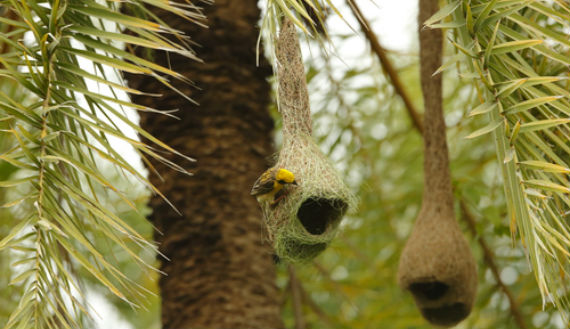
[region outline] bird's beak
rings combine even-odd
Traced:
[[[296,180],[292,182],[292,184],[298,186],[298,182],[297,184]]]

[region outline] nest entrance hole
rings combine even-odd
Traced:
[[[444,305],[440,307],[432,308],[420,308],[423,315],[430,323],[441,326],[451,326],[456,324],[468,316],[470,312],[470,308],[464,303],[457,302],[450,305]]]
[[[454,325],[469,315],[470,309],[467,304],[460,302],[450,303],[435,307],[419,307],[424,317],[432,324],[443,326],[449,326]],[[415,298],[417,302],[436,302],[446,297],[450,290],[450,286],[444,282],[438,281],[426,281],[422,282],[417,282],[410,284],[408,288]]]
[[[326,232],[328,227],[332,224],[339,221],[344,215],[349,205],[344,201],[340,199],[330,199],[319,197],[310,197],[302,203],[297,213],[297,216],[305,229],[311,234],[316,235],[320,235]]]
[[[410,284],[409,289],[413,295],[417,298],[421,300],[429,300],[431,301],[439,299],[445,295],[449,288],[448,284],[438,281],[433,282],[418,282]]]

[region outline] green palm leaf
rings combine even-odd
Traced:
[[[307,35],[311,35],[316,38],[320,38],[319,27],[322,28],[322,35],[327,36],[327,30],[324,22],[327,12],[328,7],[337,15],[344,20],[344,18],[341,13],[334,4],[332,0],[264,0],[265,10],[261,25],[261,31],[258,40],[258,52],[262,36],[265,42],[265,47],[269,53],[275,65],[276,59],[274,46],[277,39],[277,34],[282,22],[283,18],[287,18]]]
[[[186,80],[181,74],[124,50],[125,46],[155,49],[176,53],[193,60],[198,60],[189,48],[187,37],[155,18],[146,6],[155,6],[200,24],[203,18],[198,9],[192,6],[152,0],[130,1],[126,10],[122,11],[117,2],[81,1],[77,0],[31,1],[0,0],[0,131],[3,141],[0,160],[19,169],[11,177],[0,180],[3,195],[13,195],[2,202],[4,208],[10,208],[14,218],[7,235],[0,237],[0,251],[19,251],[13,262],[15,269],[10,284],[21,288],[20,302],[4,322],[7,328],[79,328],[88,314],[76,269],[82,268],[117,297],[136,307],[145,289],[120,271],[115,260],[102,252],[95,237],[104,239],[106,244],[117,246],[145,271],[154,270],[140,255],[146,250],[156,251],[155,246],[108,208],[108,198],[114,198],[138,212],[134,199],[110,179],[103,167],[113,167],[125,178],[136,179],[149,190],[160,193],[116,147],[110,137],[117,138],[128,144],[142,157],[153,157],[176,170],[184,172],[182,168],[160,154],[160,150],[174,153],[190,160],[141,129],[126,113],[127,109],[156,112],[161,111],[131,104],[124,93],[141,94],[141,91],[125,87],[120,78],[121,72],[152,75],[168,87],[173,88],[168,79]],[[128,136],[123,127],[128,127],[150,141],[150,145]]]
[[[480,98],[485,101],[474,110],[474,114],[489,113],[490,122],[505,122],[492,130],[502,170],[509,211],[513,226],[510,230],[519,232],[537,280],[544,301],[553,301],[558,307],[566,312],[570,310],[569,296],[565,293],[570,261],[570,226],[569,222],[570,206],[568,171],[570,164],[570,92],[567,79],[570,73],[570,5],[564,1],[480,1],[451,1],[427,23],[434,27],[447,21],[467,23],[455,27],[458,38],[454,41],[461,52],[463,48],[472,49],[473,57],[466,58],[466,63],[477,76],[476,83],[481,91]]]

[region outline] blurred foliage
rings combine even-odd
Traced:
[[[338,46],[347,43],[363,52],[348,58],[340,51],[329,57],[319,51],[319,46],[308,42],[310,51],[304,50],[314,122],[314,134],[324,152],[330,156],[360,198],[359,210],[343,220],[344,229],[328,249],[312,263],[294,267],[307,297],[302,301],[303,315],[307,328],[432,328],[421,316],[411,297],[397,286],[396,271],[400,254],[420,207],[423,185],[423,146],[421,137],[412,125],[403,103],[385,76],[377,60],[362,44],[365,40],[359,35],[332,35],[332,43]],[[511,314],[508,298],[498,287],[476,238],[482,236],[492,251],[502,280],[516,300],[527,328],[565,328],[559,313],[548,303],[543,311],[541,296],[521,245],[513,245],[511,241],[502,180],[493,142],[490,135],[475,139],[465,139],[469,134],[481,127],[481,122],[468,118],[468,113],[480,103],[475,89],[465,67],[459,66],[444,73],[445,114],[458,217],[478,262],[479,280],[478,296],[472,314],[457,328],[519,328]],[[421,108],[417,55],[391,52],[390,57],[414,102]],[[283,289],[284,314],[287,327],[294,328],[295,318],[286,265],[279,265],[279,284]],[[477,236],[470,235],[459,209],[461,199],[477,222]],[[449,59],[457,55],[451,46],[447,51]]]

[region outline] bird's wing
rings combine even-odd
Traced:
[[[260,195],[264,194],[269,193],[274,190],[274,175],[273,170],[268,170],[262,174],[255,182],[251,191],[251,195]]]

